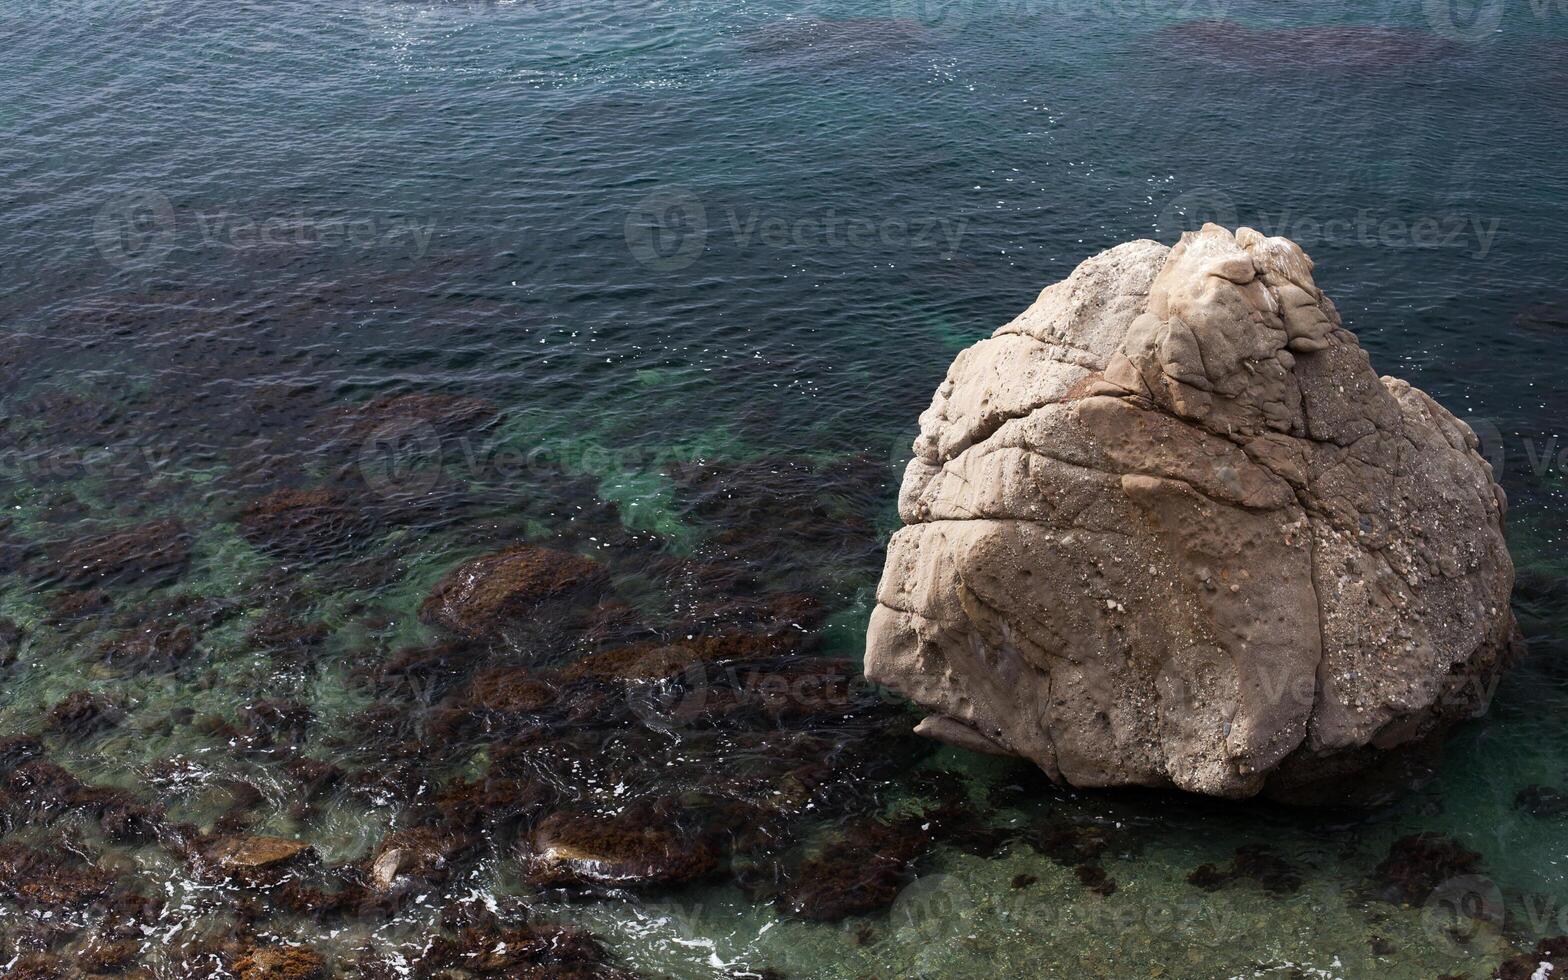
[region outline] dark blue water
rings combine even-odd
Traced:
[[[112,940],[158,977],[241,970],[251,946],[309,944],[343,977],[564,968],[547,957],[479,963],[429,955],[432,937],[491,946],[521,923],[579,923],[603,944],[582,969],[707,978],[772,968],[790,976],[1477,976],[1568,925],[1568,870],[1551,791],[1568,792],[1566,649],[1568,270],[1568,8],[1541,0],[1480,4],[963,0],[953,3],[409,0],[205,3],[0,0],[0,451],[0,736],[38,736],[0,788],[3,877],[54,882],[90,868],[115,879],[103,896],[0,889],[0,962],[16,973]],[[1422,386],[1476,428],[1509,493],[1521,616],[1536,654],[1504,684],[1491,716],[1458,734],[1438,780],[1387,809],[1336,815],[1059,793],[1026,770],[909,745],[900,709],[861,689],[812,710],[757,709],[743,680],[702,675],[699,711],[680,714],[682,687],[617,678],[527,718],[486,716],[475,678],[501,667],[551,679],[589,653],[710,636],[768,638],[742,676],[851,680],[914,423],[955,352],[1009,319],[1086,256],[1133,237],[1174,238],[1208,219],[1294,237],[1378,368]],[[422,599],[455,564],[522,541],[595,557],[612,583],[597,609],[542,613],[528,634],[463,646],[417,614]],[[675,851],[720,853],[714,869],[616,888],[553,888],[528,875],[528,843],[558,812],[682,830]],[[205,885],[194,849],[240,831],[313,842],[318,863],[281,883]],[[413,828],[474,838],[446,869],[380,896],[367,876],[388,832]],[[1406,893],[1378,874],[1392,841],[1421,830],[1445,834],[1480,857],[1450,860]],[[1262,842],[1290,869],[1199,888],[1187,875]],[[88,545],[125,528],[150,529],[112,575],[74,576]],[[849,911],[806,888],[858,866]],[[86,719],[52,710],[78,691],[102,700]],[[1455,924],[1442,916],[1453,894],[1481,911]],[[161,896],[161,907],[128,912],[124,895]],[[163,807],[127,831],[125,805]],[[733,686],[745,710],[713,718]]]

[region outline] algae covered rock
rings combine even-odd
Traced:
[[[603,815],[565,810],[555,812],[540,822],[522,845],[526,880],[537,886],[610,886],[629,887],[686,882],[704,877],[718,868],[717,852],[709,842],[679,826],[672,815],[649,806],[639,806],[618,814]]]
[[[233,973],[241,980],[321,980],[329,974],[325,958],[311,948],[296,946],[266,946],[253,949],[234,964]]]
[[[868,635],[866,673],[930,711],[918,731],[962,746],[1030,758],[1055,780],[1079,786],[1167,786],[1216,796],[1309,798],[1403,746],[1431,743],[1456,722],[1485,710],[1499,672],[1522,646],[1508,603],[1514,572],[1502,533],[1506,501],[1469,427],[1404,380],[1380,376],[1312,277],[1312,260],[1289,240],[1208,225],[1171,248],[1149,241],[1129,242],[1087,260],[1012,322],[958,355],[925,414],[899,498],[903,528],[893,536]]]
[[[420,607],[420,619],[472,638],[483,638],[500,632],[511,620],[528,618],[543,602],[593,592],[605,582],[604,568],[590,559],[562,551],[530,545],[520,545],[463,562],[444,577]]]
[[[179,520],[165,519],[59,544],[51,550],[51,562],[46,572],[50,578],[75,586],[103,584],[158,584],[179,578],[188,567],[193,537]]]

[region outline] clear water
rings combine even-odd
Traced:
[[[648,976],[1141,976],[1480,977],[1540,937],[1568,932],[1567,824],[1514,805],[1528,785],[1568,791],[1568,560],[1564,556],[1568,328],[1567,9],[1550,2],[1311,4],[959,0],[955,3],[417,0],[203,3],[0,0],[0,375],[1,615],[16,625],[14,661],[0,669],[0,737],[39,733],[43,760],[166,808],[166,824],[212,833],[241,779],[260,792],[242,815],[250,831],[312,841],[330,888],[356,879],[388,830],[432,822],[430,802],[459,778],[548,782],[556,799],[513,820],[480,812],[480,846],[443,882],[420,883],[387,910],[295,915],[268,890],[203,883],[164,831],[111,840],[91,805],[38,809],[14,779],[0,800],[5,841],[83,857],[164,905],[135,926],[137,962],[160,977],[226,968],[213,937],[313,945],[341,976],[365,975],[365,949],[404,971],[476,896],[501,919],[582,923],[619,967]],[[800,641],[745,677],[839,672],[858,652],[915,420],[954,353],[1014,315],[1085,256],[1136,236],[1167,240],[1209,218],[1295,237],[1379,369],[1421,385],[1481,431],[1511,497],[1510,539],[1526,585],[1516,602],[1535,654],[1502,685],[1491,715],[1456,734],[1436,781],[1380,810],[1331,814],[1054,790],[1026,768],[908,744],[909,716],[869,692],[785,720],[671,714],[670,687],[608,684],[615,706],[586,721],[558,705],[540,742],[492,729],[439,737],[429,725],[486,666],[555,670],[616,643],[674,641],[721,620]],[[415,682],[388,682],[385,662],[445,636],[416,609],[454,564],[524,540],[596,557],[609,572],[622,625],[591,630],[578,611],[540,612],[536,630],[447,657]],[[684,819],[729,840],[717,870],[695,882],[585,894],[530,885],[516,844],[553,808],[628,810],[637,798],[674,800]],[[789,891],[816,872],[807,858],[869,818],[927,820],[955,784],[965,827],[994,829],[986,847],[949,832],[913,856],[895,901],[831,923],[789,915]],[[128,927],[103,907],[53,908],[0,894],[0,963],[13,970]],[[66,582],[73,544],[170,517],[191,553],[177,574]],[[1473,880],[1394,902],[1375,870],[1398,837],[1442,832],[1482,856]],[[247,533],[246,508],[283,488],[329,491],[334,504],[284,540]],[[1238,880],[1204,891],[1188,875],[1258,843],[1290,866],[1296,888]],[[168,664],[127,663],[104,652],[155,619],[191,628],[195,643]],[[717,826],[715,798],[775,808],[783,829],[770,847],[744,853]],[[490,410],[455,420],[428,400],[412,427],[355,407],[400,395],[482,398]],[[775,807],[802,737],[829,763],[811,807]],[[112,701],[119,721],[98,731],[51,727],[50,708],[83,689]],[[268,742],[256,733],[265,703],[292,705],[310,720]],[[344,778],[311,791],[288,765],[300,755],[340,766]],[[1105,839],[1088,861],[1041,842],[1066,826]],[[759,602],[808,595],[820,612],[761,623]],[[304,646],[258,635],[268,618],[320,631]],[[1482,895],[1479,920],[1444,917],[1450,896]],[[1104,896],[1081,881],[1077,866],[1099,867],[1118,887]],[[60,601],[97,588],[84,615],[63,616]]]

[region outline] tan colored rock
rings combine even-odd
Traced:
[[[1308,796],[1326,781],[1367,768],[1388,748],[1432,740],[1458,720],[1485,711],[1498,672],[1521,647],[1508,602],[1514,573],[1502,534],[1505,500],[1468,427],[1403,380],[1381,378],[1312,277],[1312,261],[1289,240],[1208,225],[1171,248],[1147,241],[1127,243],[1087,260],[996,334],[959,354],[925,414],[899,498],[905,527],[893,536],[868,638],[866,673],[932,712],[917,730],[956,745],[1029,757],[1054,779],[1079,786],[1167,786],[1219,796]]]
[[[200,856],[217,871],[239,875],[243,875],[278,869],[306,856],[313,850],[308,842],[258,835],[223,837],[214,839],[201,848]]]

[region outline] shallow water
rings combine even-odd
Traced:
[[[658,977],[860,976],[1477,977],[1568,925],[1567,823],[1517,804],[1527,786],[1568,792],[1568,583],[1564,364],[1568,362],[1568,181],[1558,160],[1568,132],[1568,9],[1532,1],[1485,5],[1473,19],[1438,4],[1044,3],[509,2],[500,0],[197,3],[0,0],[0,283],[0,506],[0,737],[39,736],[0,747],[0,847],[6,879],[51,881],[65,872],[16,863],[28,853],[114,876],[98,896],[0,886],[0,961],[13,975],[117,937],[153,976],[221,975],[254,944],[309,944],[343,977],[565,968],[470,955],[522,923],[579,923],[602,942],[601,965]],[[1342,814],[1052,789],[1026,767],[913,744],[905,710],[858,683],[855,667],[914,423],[955,352],[1003,323],[1087,255],[1133,237],[1163,239],[1211,218],[1295,237],[1379,370],[1410,379],[1473,424],[1505,483],[1530,659],[1503,682],[1490,715],[1456,733],[1436,779],[1388,807]],[[464,645],[418,609],[458,563],[522,542],[594,557],[607,576],[594,596],[550,601],[507,629]],[[712,850],[713,866],[634,887],[554,888],[530,872],[527,843],[558,813],[681,828],[665,864]],[[311,841],[317,859],[250,886],[202,875],[203,836],[247,833]],[[414,827],[470,839],[445,868],[376,893],[371,866],[387,833]],[[572,670],[593,652],[697,643],[715,637],[721,653],[664,681]],[[1441,833],[1469,850],[1403,892],[1378,871],[1396,839]],[[80,690],[104,699],[84,717],[52,710]],[[467,926],[467,960],[430,953]],[[105,546],[103,535],[151,525],[146,537]]]

